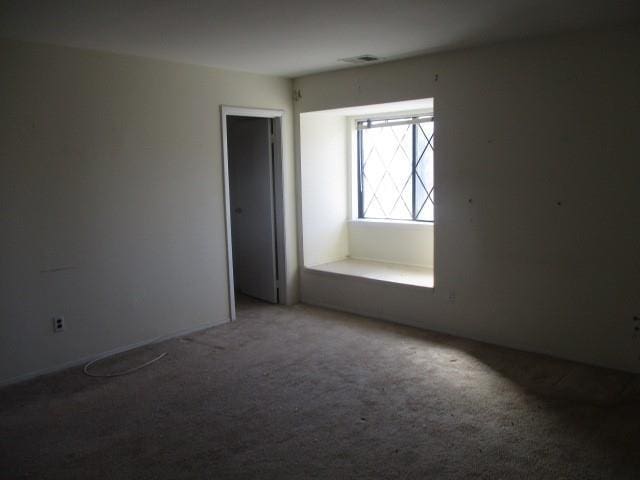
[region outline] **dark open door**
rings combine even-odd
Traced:
[[[278,303],[276,245],[274,203],[274,188],[272,134],[272,119],[260,118],[229,116],[227,122],[228,153],[232,242],[235,288],[244,294],[274,303]]]

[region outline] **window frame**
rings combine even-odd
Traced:
[[[416,201],[417,161],[416,134],[418,125],[422,123],[433,122],[433,133],[431,138],[435,138],[435,118],[433,112],[425,112],[417,113],[413,112],[404,114],[391,115],[369,116],[365,118],[354,118],[354,125],[356,136],[356,147],[355,152],[356,158],[357,220],[387,222],[404,222],[435,225],[435,202],[431,194],[427,193],[434,206],[434,215],[432,220],[421,220],[416,217],[421,213],[417,211]],[[363,131],[369,128],[382,128],[386,126],[411,124],[411,142],[412,146],[411,159],[412,164],[411,169],[411,219],[397,219],[386,217],[364,217],[363,162]],[[358,128],[361,124],[367,122],[386,122],[385,126]],[[426,139],[431,146],[433,153],[433,168],[435,171],[435,148],[432,140]],[[435,191],[435,179],[431,192]]]

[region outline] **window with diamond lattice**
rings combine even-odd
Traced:
[[[434,184],[433,171],[434,149],[434,125],[433,118],[429,116],[361,121],[357,122],[358,156],[358,200],[359,218],[377,219],[410,220],[428,222],[434,222]]]

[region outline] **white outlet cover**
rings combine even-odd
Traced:
[[[55,333],[63,332],[65,328],[64,317],[59,316],[57,317],[53,317],[52,319],[53,329]]]

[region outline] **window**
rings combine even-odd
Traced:
[[[432,116],[416,116],[410,117],[357,121],[358,187],[358,218],[375,219],[408,220],[427,222],[434,222],[434,186],[433,171],[434,149],[434,124]]]

